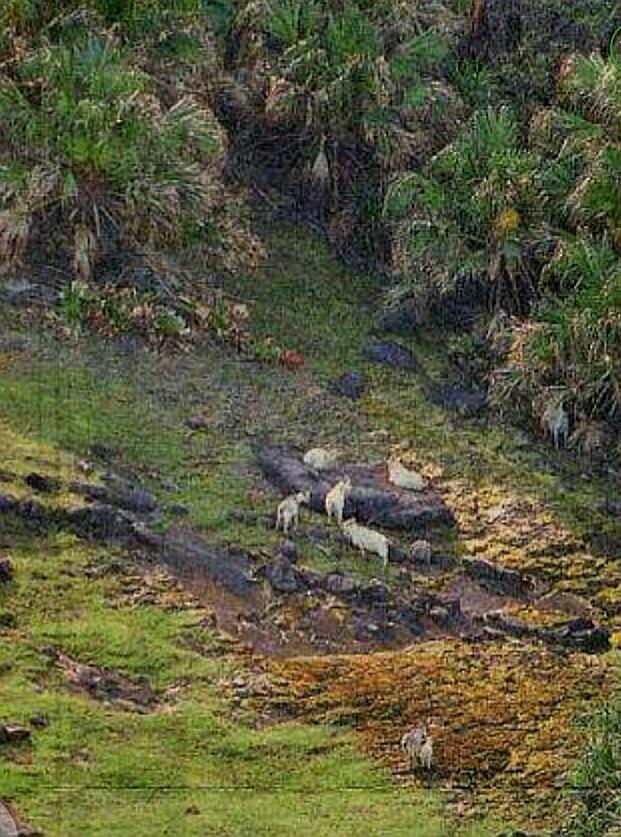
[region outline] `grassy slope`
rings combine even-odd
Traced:
[[[337,834],[358,833],[429,835],[455,833],[455,826],[442,823],[437,801],[394,788],[388,776],[357,752],[354,740],[343,729],[293,725],[257,732],[250,717],[232,716],[218,679],[240,669],[241,662],[214,636],[199,631],[204,654],[187,648],[200,614],[193,610],[166,612],[154,605],[131,607],[123,595],[124,581],[113,573],[98,580],[84,577],[83,566],[108,562],[109,550],[89,549],[60,535],[41,543],[7,534],[1,540],[18,565],[16,588],[3,593],[0,608],[16,613],[17,627],[4,633],[0,719],[24,720],[39,710],[50,715],[50,727],[35,734],[34,750],[10,761],[0,780],[0,795],[15,799],[23,810],[52,835],[84,834],[83,821],[89,820],[88,834],[152,833],[189,834]],[[297,230],[282,226],[269,232],[270,263],[257,275],[237,280],[240,295],[254,300],[254,328],[307,355],[308,370],[298,375],[241,363],[207,346],[182,359],[128,354],[92,339],[71,347],[44,338],[25,355],[3,353],[0,365],[0,412],[3,437],[9,444],[8,471],[73,469],[63,450],[82,457],[92,442],[106,443],[118,451],[117,464],[131,465],[162,498],[191,503],[191,522],[224,540],[270,549],[278,537],[262,527],[231,522],[227,513],[235,506],[271,512],[277,495],[258,480],[252,464],[251,440],[265,436],[303,447],[315,442],[339,445],[352,454],[373,458],[385,456],[387,441],[406,441],[419,459],[440,464],[449,480],[460,480],[492,498],[504,490],[554,506],[558,519],[579,532],[589,524],[590,511],[603,488],[596,481],[574,480],[561,459],[550,459],[550,448],[528,444],[512,430],[471,426],[457,428],[423,398],[419,383],[384,369],[364,367],[370,382],[368,395],[357,406],[325,395],[321,385],[351,365],[360,366],[358,353],[368,338],[373,301],[369,281],[337,265],[323,246]],[[37,649],[54,641],[82,661],[148,676],[161,690],[182,682],[172,711],[143,716],[109,708],[68,692],[59,673],[51,673]],[[209,431],[189,437],[181,421],[199,409],[210,419]],[[432,341],[414,346],[428,365],[441,367],[441,355]],[[369,576],[379,568],[352,560],[346,567]],[[373,438],[370,432],[387,429],[389,440]],[[303,558],[320,563],[326,559],[310,552]],[[184,814],[193,803],[201,814]]]
[[[62,533],[39,540],[8,528],[0,534],[2,553],[11,555],[17,568],[16,582],[0,592],[0,612],[14,617],[14,627],[0,629],[0,721],[24,722],[40,711],[49,717],[49,727],[33,732],[33,745],[1,753],[0,793],[49,835],[176,834],[285,835],[378,834],[431,837],[456,833],[443,819],[434,794],[396,788],[388,774],[360,754],[351,733],[339,728],[292,724],[257,731],[254,718],[233,713],[219,679],[243,670],[241,661],[218,636],[195,627],[202,614],[198,607],[165,609],[157,604],[132,605],[127,592],[129,581],[114,568],[114,551],[85,545]],[[238,366],[210,349],[198,359],[180,360],[180,374],[166,375],[175,364],[143,357],[128,359],[101,344],[81,345],[74,351],[45,341],[27,359],[4,353],[0,381],[0,417],[6,469],[21,475],[31,469],[73,477],[75,459],[94,441],[118,447],[121,461],[134,467],[163,496],[162,477],[179,483],[174,499],[191,501],[193,522],[210,528],[222,538],[266,545],[274,536],[229,523],[225,513],[234,504],[246,505],[251,484],[245,430],[269,431],[289,413],[293,435],[301,444],[309,430],[305,404],[295,403],[290,382],[280,393],[274,384],[284,376],[279,370],[254,370]],[[268,271],[265,285],[256,287],[260,324],[308,352],[319,376],[340,368],[343,356],[355,358],[368,324],[356,309],[357,277],[343,283],[344,273],[317,244],[284,229],[276,256],[287,268]],[[80,661],[120,671],[129,676],[143,675],[167,697],[170,708],[143,715],[121,710],[68,690],[63,674],[49,665],[39,649],[53,642]],[[207,436],[187,437],[180,420],[194,407],[204,407],[215,422]],[[226,421],[236,396],[248,385],[252,378],[252,400],[240,426]],[[113,565],[97,579],[86,575],[85,569]],[[280,299],[284,309],[270,321],[267,313]],[[477,827],[468,833],[492,834],[492,825]],[[19,484],[3,483],[2,490],[19,492]],[[274,499],[268,495],[257,501],[269,509]],[[318,432],[331,435],[326,416]],[[76,501],[62,494],[56,502]],[[300,283],[301,276],[312,276],[312,282]]]
[[[37,712],[47,715],[50,726],[33,734],[34,745],[3,752],[0,797],[11,800],[49,835],[157,834],[354,834],[362,817],[372,833],[439,835],[445,833],[434,800],[418,802],[415,796],[394,790],[387,775],[360,756],[347,732],[318,727],[287,725],[264,731],[253,730],[250,718],[231,719],[217,681],[240,666],[216,639],[193,627],[202,614],[194,609],[166,612],[156,605],[133,607],[120,598],[123,582],[114,575],[96,580],[84,576],[85,566],[105,564],[107,554],[100,549],[90,549],[61,534],[41,542],[4,531],[3,542],[9,538],[17,572],[16,584],[2,594],[1,608],[16,615],[16,628],[6,631],[0,657],[0,718],[24,723]],[[106,706],[80,694],[68,692],[62,674],[47,665],[39,650],[50,643],[59,644],[70,656],[131,675],[144,675],[161,692],[177,687],[167,707],[145,716]],[[202,653],[187,649],[191,638],[200,640]]]

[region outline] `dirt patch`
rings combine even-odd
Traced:
[[[71,689],[85,692],[95,699],[103,701],[128,710],[144,713],[153,710],[158,702],[157,694],[145,680],[133,680],[120,674],[77,662],[55,647],[44,650],[46,654],[55,665],[63,671]]]

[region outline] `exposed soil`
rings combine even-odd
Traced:
[[[141,682],[133,681],[117,672],[105,671],[93,666],[80,663],[70,657],[57,648],[44,649],[46,654],[55,665],[63,671],[71,689],[86,692],[94,699],[101,700],[132,711],[145,712],[154,709],[158,701],[158,697],[148,682]]]

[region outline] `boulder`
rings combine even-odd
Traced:
[[[465,573],[476,581],[483,587],[497,594],[520,598],[527,598],[533,595],[536,589],[536,582],[533,578],[513,570],[496,565],[488,561],[471,557],[465,557],[462,562]]]
[[[90,540],[106,541],[119,541],[132,540],[135,534],[133,521],[129,517],[112,506],[102,504],[98,504],[91,507],[76,508],[67,511],[68,524],[78,535]]]
[[[596,625],[591,619],[581,618],[575,619],[561,625],[549,627],[541,627],[529,625],[516,618],[506,616],[500,612],[493,611],[476,618],[481,623],[494,635],[507,635],[525,639],[534,639],[549,645],[590,654],[604,652],[610,650],[610,632],[605,628]]]
[[[151,493],[127,481],[116,478],[108,478],[108,485],[104,486],[78,481],[71,483],[70,487],[72,492],[88,499],[124,509],[139,514],[149,513],[157,510],[157,501]]]
[[[455,518],[440,496],[431,489],[415,493],[402,491],[394,487],[387,487],[381,476],[376,470],[365,466],[341,464],[318,472],[308,467],[298,458],[280,449],[272,447],[261,447],[258,452],[258,462],[265,476],[285,495],[309,488],[311,492],[311,510],[325,514],[324,502],[327,491],[347,473],[352,479],[353,487],[346,500],[345,517],[355,516],[358,521],[390,529],[412,531],[419,531],[432,524],[455,525]]]

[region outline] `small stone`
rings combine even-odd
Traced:
[[[369,584],[360,590],[360,594],[363,600],[373,603],[380,603],[388,601],[391,597],[391,593],[389,588],[385,583],[378,579],[372,579]]]
[[[417,563],[423,563],[427,565],[431,564],[431,545],[429,541],[421,539],[413,542],[410,546],[410,556],[411,560]]]
[[[186,815],[200,815],[201,811],[197,805],[191,804],[193,805],[189,805],[185,810]]]
[[[49,724],[48,717],[41,713],[38,713],[30,718],[29,724],[36,728],[46,728]]]
[[[18,725],[6,724],[8,725],[0,725],[0,743],[9,744],[14,744],[21,743],[30,739],[31,734],[28,728]]]
[[[402,563],[406,559],[407,555],[406,551],[402,547],[399,543],[392,541],[389,544],[389,560],[394,563]]]
[[[337,381],[332,384],[331,389],[332,392],[343,397],[347,397],[353,400],[356,400],[362,397],[365,387],[365,379],[361,372],[353,370],[342,374]]]
[[[436,605],[429,610],[429,617],[434,621],[442,625],[448,625],[450,621],[450,616],[449,612],[446,608],[442,606]]]
[[[353,577],[338,573],[334,573],[325,576],[325,589],[332,594],[346,597],[351,596],[358,592],[360,585]]]
[[[183,517],[189,515],[190,511],[189,507],[185,504],[181,503],[177,503],[170,506],[168,510],[170,514],[176,517]]]
[[[298,549],[296,544],[292,540],[284,539],[279,545],[277,551],[277,555],[284,558],[294,564],[298,557]]]
[[[193,431],[204,430],[208,429],[209,425],[209,421],[206,417],[199,415],[195,415],[197,416],[192,416],[186,419],[185,424],[189,429]]]
[[[87,475],[91,474],[94,470],[94,463],[88,460],[80,460],[77,464],[77,469],[84,474]]]
[[[458,382],[437,382],[431,384],[427,389],[426,395],[434,405],[446,410],[458,413],[466,417],[472,417],[481,413],[487,405],[487,396],[484,391]]]

